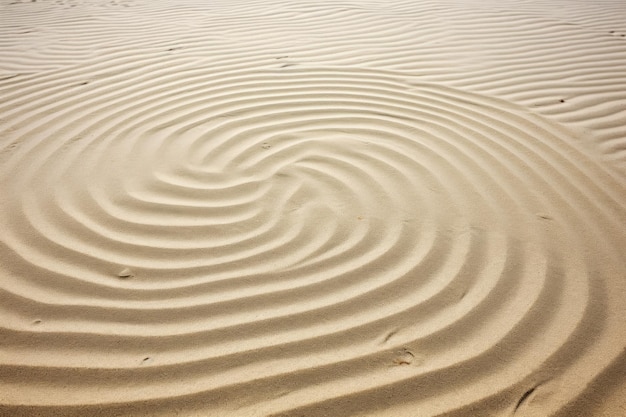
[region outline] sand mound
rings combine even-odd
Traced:
[[[0,69],[0,228],[0,415],[322,416],[619,415],[624,389],[626,325],[624,321],[626,193],[624,178],[623,86],[626,82],[626,44],[617,30],[590,38],[588,34],[618,18],[584,5],[567,15],[584,30],[552,21],[553,6],[527,1],[514,12],[499,12],[498,5],[476,10],[450,2],[232,2],[50,1],[2,1],[1,49],[7,58]],[[550,80],[558,76],[570,80],[568,97]]]

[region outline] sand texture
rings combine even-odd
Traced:
[[[293,416],[366,417],[485,416],[626,417],[626,7],[623,1],[297,0],[0,0],[0,417],[119,416]]]

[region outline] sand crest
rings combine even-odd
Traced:
[[[626,416],[625,228],[626,224],[626,10],[619,0],[596,5],[567,2],[384,1],[282,1],[0,0],[0,365],[0,416]]]

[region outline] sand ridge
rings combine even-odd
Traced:
[[[623,386],[625,262],[626,186],[623,180],[621,97],[626,52],[617,33],[589,38],[598,26],[615,24],[616,16],[582,5],[568,17],[587,26],[569,44],[570,26],[553,22],[553,7],[540,2],[520,2],[518,11],[494,15],[495,5],[465,16],[459,2],[268,2],[239,2],[41,1],[31,3],[2,1],[2,11],[16,20],[2,22],[6,54],[0,78],[0,226],[3,231],[0,248],[0,415],[310,415],[594,415],[616,415]],[[18,24],[42,28],[59,44],[34,39],[35,51],[8,37]],[[562,99],[554,77],[569,77],[571,98]],[[464,56],[461,49],[479,39],[486,51]],[[560,51],[546,62],[545,47]],[[510,49],[496,47],[500,33]],[[603,394],[598,381],[611,385]],[[473,34],[460,39],[455,31]]]

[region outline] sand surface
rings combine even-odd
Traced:
[[[383,416],[412,417],[435,416],[626,416],[626,6],[623,0],[514,1],[250,0],[0,0],[0,416]]]

